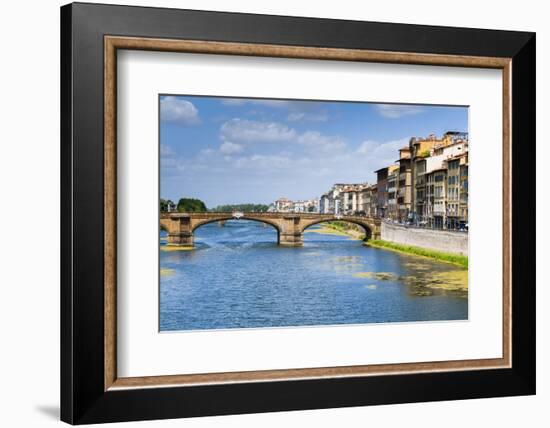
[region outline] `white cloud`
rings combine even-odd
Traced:
[[[290,113],[287,117],[287,121],[292,122],[308,121],[311,122],[324,122],[328,120],[328,114],[326,111],[314,112],[295,111]]]
[[[359,155],[365,156],[376,161],[380,166],[379,167],[381,168],[395,162],[399,156],[398,150],[403,147],[408,146],[409,140],[408,138],[403,138],[401,139],[393,140],[385,142],[378,142],[370,140],[365,141],[357,148],[356,153]]]
[[[408,137],[389,141],[364,140],[360,145],[350,145],[342,137],[327,135],[312,130],[302,133],[280,124],[268,122],[234,121],[226,129],[225,135],[240,139],[239,143],[222,139],[218,149],[204,148],[194,157],[172,157],[162,158],[162,167],[169,180],[181,180],[184,172],[186,179],[193,181],[195,174],[203,174],[208,171],[208,176],[217,177],[221,182],[231,176],[231,181],[254,180],[263,176],[273,187],[273,192],[280,192],[284,190],[290,194],[305,194],[299,197],[311,197],[321,189],[329,188],[334,182],[372,182],[375,178],[374,171],[380,168],[394,163],[398,156],[398,150],[408,144]],[[257,141],[259,139],[270,141],[285,140],[280,144],[273,146],[247,144],[250,141]],[[295,191],[292,183],[299,183],[305,190]],[[269,137],[255,135],[262,131],[266,131]]]
[[[371,140],[366,140],[360,144],[356,151],[357,151],[358,154],[366,155],[370,155],[373,150],[380,144],[375,141]]]
[[[207,149],[202,149],[199,154],[205,156],[209,156],[216,152],[214,150],[210,148],[205,148]]]
[[[398,158],[398,149],[408,144],[408,138],[380,142],[368,139],[359,145],[344,142],[342,138],[335,136],[328,136],[315,131],[310,131],[297,136],[287,144],[261,148],[266,150],[262,153],[244,153],[252,148],[243,143],[243,152],[233,153],[223,153],[219,150],[208,151],[208,158],[202,154],[205,149],[198,156],[175,159],[169,157],[171,168],[165,168],[163,163],[163,182],[175,192],[182,192],[182,186],[189,186],[187,193],[196,195],[212,206],[223,202],[248,201],[269,202],[282,195],[294,199],[317,197],[336,182],[362,183],[367,182],[374,183],[376,179],[374,171],[391,164]],[[229,190],[218,183],[231,184]],[[323,149],[339,146],[338,150]],[[258,186],[263,190],[258,194]]]
[[[287,120],[292,122],[304,120],[306,114],[302,112],[292,112],[294,113],[290,113],[287,117]]]
[[[170,122],[185,125],[192,125],[200,123],[198,111],[192,103],[186,100],[172,96],[166,96],[161,99],[160,113],[162,121]]]
[[[287,109],[289,113],[286,118],[287,121],[292,122],[306,121],[313,122],[323,122],[327,121],[329,117],[327,112],[320,109],[320,105],[318,102],[271,99],[256,99],[233,98],[229,99],[222,99],[221,104],[228,106],[239,106],[250,105],[263,106],[278,109]]]
[[[242,157],[235,160],[234,167],[241,169],[246,168],[264,172],[269,174],[275,170],[288,169],[291,167],[294,161],[289,157],[277,155],[263,155],[257,154],[252,156]]]
[[[275,122],[250,121],[250,120],[235,118],[223,124],[220,129],[220,138],[224,141],[246,143],[280,142],[289,141],[296,137],[296,130]]]
[[[161,163],[161,169],[170,169],[175,167],[179,164],[179,160],[173,157],[161,157],[160,161]]]
[[[394,119],[410,115],[415,115],[423,112],[425,110],[420,106],[416,105],[396,104],[376,104],[375,108],[380,115],[386,118]]]
[[[221,144],[219,149],[221,154],[226,154],[226,155],[238,153],[242,151],[243,150],[243,146],[239,144],[226,141]]]
[[[301,144],[307,147],[311,150],[315,151],[332,152],[340,151],[344,150],[346,144],[340,137],[336,136],[329,136],[322,134],[317,131],[306,131],[298,137],[297,141]]]
[[[308,131],[301,133],[281,123],[264,121],[255,121],[235,118],[223,124],[220,130],[220,138],[223,143],[220,149],[224,154],[235,153],[245,150],[243,145],[248,145],[256,143],[282,143],[299,144],[312,154],[319,153],[336,153],[345,149],[346,145],[345,141],[341,137],[326,135],[316,131]],[[281,149],[288,148],[282,144]]]
[[[169,157],[175,155],[175,154],[174,150],[170,146],[162,144],[160,146],[160,156],[163,157]]]

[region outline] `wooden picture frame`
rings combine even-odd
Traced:
[[[84,4],[70,4],[61,9],[62,99],[62,293],[61,310],[62,420],[73,424],[271,411],[513,395],[534,394],[535,388],[535,263],[534,259],[535,35],[528,33],[239,14]],[[196,53],[468,67],[501,69],[503,74],[503,320],[503,358],[494,359],[296,369],[129,378],[117,377],[116,363],[116,49],[128,49]]]

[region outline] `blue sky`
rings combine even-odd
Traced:
[[[393,163],[398,157],[398,149],[406,145],[412,136],[423,137],[433,133],[439,137],[446,131],[468,131],[468,108],[462,107],[320,101],[309,101],[183,96],[159,96],[160,112],[161,197],[176,201],[181,197],[195,197],[203,200],[208,207],[233,203],[269,203],[282,196],[292,199],[307,199],[318,197],[335,183],[375,182],[375,170]]]

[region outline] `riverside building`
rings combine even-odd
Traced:
[[[408,147],[400,148],[397,165],[391,165],[377,170],[377,204],[375,210],[377,216],[398,222],[441,229],[467,229],[468,218],[468,134],[461,132],[446,132],[441,139],[432,134],[425,138],[411,137]]]

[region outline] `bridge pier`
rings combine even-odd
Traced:
[[[303,233],[280,233],[279,236],[278,244],[282,246],[293,247],[298,247],[303,246]]]
[[[194,247],[194,238],[192,232],[176,232],[174,233],[169,233],[167,239],[167,245],[172,246],[179,246]]]
[[[301,219],[299,216],[292,214],[284,214],[279,221],[279,231],[278,244],[282,246],[293,247],[299,247],[303,245],[303,231],[301,225]]]
[[[194,239],[192,229],[191,220],[189,216],[179,216],[176,214],[162,218],[160,219],[161,226],[167,233],[167,246],[173,246],[194,247]]]

